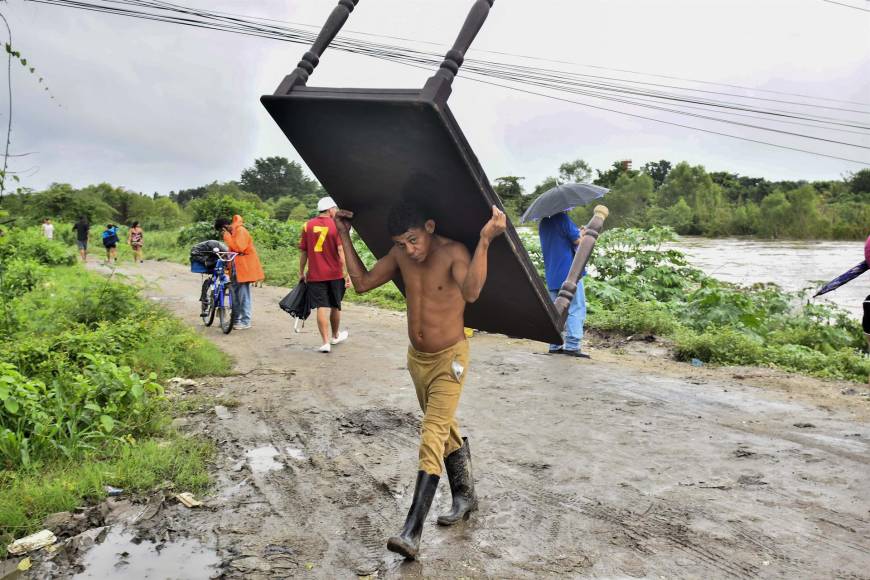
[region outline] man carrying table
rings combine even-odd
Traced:
[[[453,500],[451,512],[437,518],[440,525],[451,525],[467,517],[477,508],[468,439],[461,437],[455,415],[469,362],[469,348],[464,332],[464,306],[477,300],[486,280],[489,244],[506,230],[506,215],[493,205],[491,219],[483,226],[473,257],[464,245],[435,233],[436,222],[419,206],[403,201],[389,212],[387,227],[395,246],[368,271],[354,250],[349,234],[352,212],[341,210],[334,217],[344,247],[348,271],[355,290],[362,293],[387,283],[398,274],[404,283],[410,344],[408,351],[408,366],[424,416],[422,422],[418,472],[412,503],[402,532],[388,540],[387,548],[412,560],[417,557],[423,523],[430,508],[440,477],[443,459],[447,472]]]

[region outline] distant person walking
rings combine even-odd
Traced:
[[[54,226],[51,222],[51,218],[45,218],[42,225],[42,234],[46,239],[53,240],[54,230]]]
[[[142,246],[143,248],[143,236],[144,232],[140,226],[138,221],[134,221],[128,232],[127,241],[133,252],[134,258],[134,262],[143,263]]]
[[[86,216],[81,216],[78,221],[74,224],[72,229],[76,234],[76,241],[80,256],[83,262],[87,262],[87,254],[90,225]]]
[[[117,227],[113,224],[110,223],[102,233],[102,242],[106,250],[106,262],[110,264],[117,261],[117,245],[119,241],[117,231]]]
[[[337,212],[337,206],[330,196],[319,199],[317,206],[318,216],[304,224],[299,245],[300,252],[299,276],[308,283],[308,291],[311,307],[317,309],[316,318],[323,344],[317,351],[329,354],[332,346],[347,340],[349,332],[340,330],[341,312],[341,304],[346,289],[350,284],[350,279],[345,273],[346,269],[344,252],[333,217]]]
[[[252,311],[251,283],[263,280],[265,277],[252,237],[243,224],[243,218],[239,215],[234,215],[232,221],[225,218],[220,218],[215,221],[215,230],[223,233],[223,239],[230,251],[240,254],[235,259],[236,281],[235,279],[236,298],[239,308],[239,314],[235,329],[240,330],[251,328]]]
[[[544,262],[546,283],[551,298],[555,300],[562,284],[567,277],[578,245],[582,236],[580,229],[572,222],[566,212],[561,212],[553,216],[542,219],[539,226],[539,234]],[[565,330],[564,344],[551,344],[548,352],[552,354],[562,354],[584,358],[591,358],[588,354],[581,352],[581,343],[583,335],[583,327],[586,315],[585,291],[582,276],[577,284],[577,291],[569,307]]]

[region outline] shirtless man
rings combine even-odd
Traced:
[[[413,499],[402,532],[388,540],[387,548],[412,560],[417,557],[423,524],[436,490],[444,461],[452,493],[452,510],[438,518],[439,525],[451,525],[467,517],[477,508],[468,440],[461,437],[455,415],[469,362],[469,351],[464,332],[464,306],[478,299],[487,277],[487,255],[490,242],[506,230],[506,215],[493,205],[491,219],[483,226],[473,258],[464,245],[435,234],[435,222],[419,207],[405,202],[392,208],[388,217],[388,230],[394,244],[391,250],[368,271],[353,248],[349,233],[352,212],[341,210],[335,215],[335,222],[345,248],[347,269],[355,291],[362,293],[385,284],[400,273],[405,287],[409,339],[408,366],[424,416],[422,424],[418,471]]]

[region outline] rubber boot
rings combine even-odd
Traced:
[[[450,512],[438,517],[437,524],[446,526],[452,525],[463,519],[468,519],[470,513],[478,508],[478,502],[475,494],[470,449],[468,439],[463,437],[463,446],[447,456],[444,460],[452,495],[452,508]]]
[[[399,535],[389,538],[387,545],[388,550],[402,555],[407,559],[416,559],[419,549],[420,539],[424,522],[430,508],[440,477],[420,470],[417,476],[413,500],[403,528]]]

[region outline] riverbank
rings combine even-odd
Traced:
[[[297,334],[277,303],[284,293],[280,288],[255,287],[253,329],[226,334],[202,327],[197,315],[198,277],[174,263],[148,263],[120,268],[132,280],[142,279],[150,299],[164,304],[235,359],[234,376],[196,381],[177,399],[220,397],[227,409],[199,408],[185,421],[184,432],[216,441],[214,484],[201,509],[190,510],[167,500],[155,518],[130,524],[123,537],[145,539],[123,562],[129,573],[178,557],[180,544],[204,550],[211,565],[199,571],[203,579],[219,571],[226,578],[376,576],[380,578],[467,577],[860,577],[866,568],[869,500],[863,491],[870,458],[869,400],[848,393],[849,383],[800,377],[771,370],[695,367],[661,357],[659,344],[633,340],[593,350],[589,361],[542,354],[545,345],[481,333],[471,339],[472,360],[459,414],[464,435],[470,436],[480,510],[456,528],[439,528],[433,519],[450,505],[447,481],[441,483],[423,533],[421,560],[407,563],[385,550],[386,537],[398,531],[409,503],[416,465],[419,410],[405,367],[405,322],[403,314],[349,303],[342,314],[351,338],[327,356],[316,352],[318,338],[312,325]],[[110,571],[127,544],[114,541],[91,559]]]
[[[676,241],[666,246],[684,253],[689,263],[712,277],[722,281],[745,286],[760,283],[775,283],[787,292],[796,292],[811,288],[807,298],[818,303],[835,305],[847,311],[857,321],[863,316],[862,305],[864,297],[870,293],[870,274],[866,274],[834,291],[818,298],[810,298],[820,286],[858,264],[863,258],[863,241],[838,241],[816,240],[812,241],[790,240],[775,241],[749,238],[720,238],[714,239],[680,235]]]

